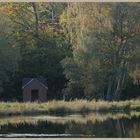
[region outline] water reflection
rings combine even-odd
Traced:
[[[0,118],[0,137],[128,137],[126,138],[133,137],[140,137],[140,113],[134,112],[132,112],[128,114],[124,113],[112,113],[100,114],[98,113],[78,115],[54,116],[20,116]]]

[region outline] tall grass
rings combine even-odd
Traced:
[[[92,112],[97,111],[95,112],[99,112],[108,111],[106,112],[115,111],[126,111],[135,110],[140,111],[140,100],[121,101],[117,102],[113,101],[114,102],[101,101],[95,102],[97,101],[77,100],[67,102],[62,100],[60,101],[52,100],[54,101],[49,101],[45,103],[39,103],[35,102],[31,103],[29,102],[25,103],[13,102],[0,102],[0,115],[13,115],[32,114],[47,114],[66,113],[79,113]]]

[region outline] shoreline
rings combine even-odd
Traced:
[[[60,100],[58,101],[54,100],[52,101],[51,101],[43,103],[33,102],[34,103],[29,102],[25,103],[13,102],[0,102],[0,116],[8,116],[27,115],[48,115],[63,114],[63,115],[67,114],[71,114],[80,113],[78,114],[97,112],[101,113],[116,112],[126,112],[135,111],[140,112],[140,100],[136,100],[120,101],[116,102],[98,101],[92,101],[82,100],[66,101]]]

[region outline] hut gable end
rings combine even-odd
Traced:
[[[23,101],[28,102],[35,102],[33,101],[43,102],[47,100],[47,89],[48,91],[47,83],[45,79],[31,78],[24,78],[22,82],[23,97]]]

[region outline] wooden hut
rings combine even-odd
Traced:
[[[37,101],[39,102],[43,102],[47,101],[47,93],[48,89],[46,79],[42,78],[24,78],[22,82],[23,97],[23,101],[26,102],[33,102]]]

